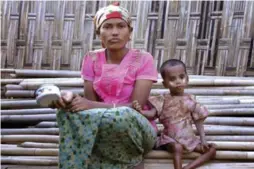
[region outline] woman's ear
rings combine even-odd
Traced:
[[[189,82],[189,78],[188,74],[186,78],[187,80],[187,85]]]

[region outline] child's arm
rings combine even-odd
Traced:
[[[205,136],[203,121],[205,120],[201,119],[200,120],[196,120],[195,123],[195,125],[200,136],[201,144],[201,148],[202,146],[203,151],[205,151],[209,149],[209,147],[206,141]]]
[[[133,101],[132,105],[134,109],[135,109],[148,119],[152,119],[155,118],[157,111],[154,107],[152,109],[148,110],[142,110],[142,109],[139,103],[137,102],[139,101],[134,100],[136,101]]]
[[[155,108],[150,109],[152,110],[141,110],[140,113],[146,117],[148,119],[154,119],[156,115],[156,111],[157,112]]]

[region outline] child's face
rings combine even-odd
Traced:
[[[188,76],[185,71],[183,66],[181,65],[174,65],[176,66],[171,66],[166,68],[165,79],[164,77],[163,83],[164,87],[169,89],[171,94],[176,95],[180,95],[184,94],[184,88],[187,86],[188,82]]]

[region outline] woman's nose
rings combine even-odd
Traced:
[[[114,27],[112,31],[112,35],[118,35],[119,33],[119,29],[115,27]]]

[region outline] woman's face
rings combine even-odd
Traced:
[[[113,18],[105,21],[101,26],[99,32],[100,30],[99,36],[101,40],[105,47],[106,48],[115,50],[119,49],[124,48],[127,42],[129,41],[131,32],[129,27],[127,23],[123,20],[118,18]]]

